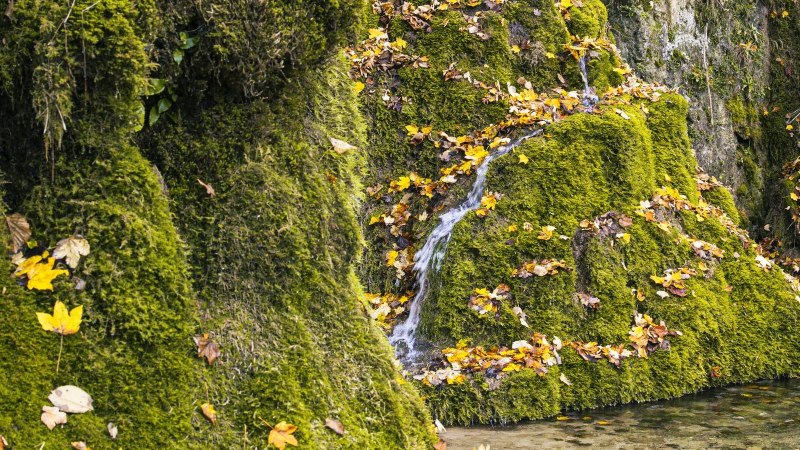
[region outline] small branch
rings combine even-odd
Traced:
[[[59,372],[61,355],[62,355],[63,345],[63,335],[59,335],[61,336],[59,350],[57,361],[56,373],[58,373]]]

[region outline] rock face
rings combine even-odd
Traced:
[[[765,223],[783,223],[787,216],[781,211],[786,205],[780,170],[797,152],[795,142],[787,138],[782,121],[785,115],[799,106],[795,68],[797,45],[797,22],[791,2],[739,2],[721,7],[691,0],[641,2],[607,1],[610,25],[625,60],[646,79],[678,87],[690,99],[689,130],[698,162],[731,189],[745,221],[756,233]],[[779,237],[788,239],[790,235],[783,234],[784,226],[777,226]]]

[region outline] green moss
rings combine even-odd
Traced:
[[[648,117],[628,108],[629,121],[612,112],[598,116],[574,116],[549,128],[550,139],[533,141],[515,150],[528,156],[530,163],[521,166],[514,154],[494,162],[488,177],[488,190],[504,194],[495,211],[483,220],[471,214],[456,226],[434,291],[426,301],[420,331],[438,346],[448,346],[463,338],[473,345],[507,345],[536,331],[565,340],[597,341],[603,344],[626,343],[635,312],[646,313],[684,334],[671,340],[672,350],[656,352],[647,359],[631,358],[618,369],[606,362],[590,363],[583,360],[569,347],[562,351],[563,363],[541,379],[530,371],[510,374],[495,390],[479,376],[458,387],[422,388],[435,417],[454,423],[509,421],[550,416],[564,409],[580,409],[619,403],[675,397],[710,386],[796,373],[797,356],[790,351],[792,332],[776,331],[776,322],[789,331],[798,326],[800,307],[779,271],[765,272],[756,266],[753,255],[716,220],[699,221],[690,212],[671,219],[683,233],[717,244],[727,255],[708,272],[690,279],[688,296],[660,299],[649,276],[689,264],[695,259],[688,245],[676,243],[677,231],[667,233],[634,214],[635,206],[661,184],[673,185],[695,202],[699,199],[692,174],[695,164],[686,134],[686,101],[672,94],[648,106]],[[634,216],[630,243],[575,233],[579,221],[614,210]],[[469,294],[477,287],[493,288],[502,282],[511,286],[512,299],[503,303],[498,317],[480,316],[468,307]],[[575,270],[545,277],[511,278],[510,271],[529,259],[562,258]],[[575,291],[587,292],[601,299],[599,311],[587,310],[572,298]],[[556,237],[545,242],[536,238],[540,226],[555,225]],[[730,195],[721,191],[710,196],[728,209],[734,208]],[[511,310],[515,305],[524,309],[530,328],[523,327]],[[711,367],[722,367],[724,377],[717,379],[708,375]],[[644,292],[646,300],[639,303],[631,293],[632,288]],[[574,382],[570,388],[557,381],[561,372]],[[532,231],[524,231],[524,222],[532,224]],[[518,231],[508,232],[510,224],[518,225]],[[753,347],[754,352],[740,352],[742,347]]]
[[[81,439],[99,447],[112,445],[105,428],[108,422],[115,422],[121,431],[115,445],[173,448],[187,448],[186,438],[195,432],[192,422],[194,404],[201,394],[195,391],[201,365],[192,356],[191,336],[194,332],[196,311],[191,299],[186,267],[167,205],[153,171],[134,148],[125,146],[105,148],[108,155],[89,166],[63,161],[59,164],[57,184],[38,187],[21,210],[32,223],[35,240],[50,245],[71,233],[82,233],[93,247],[75,274],[87,282],[86,290],[76,291],[73,283],[61,277],[54,292],[31,293],[4,274],[1,278],[0,344],[5,356],[0,366],[0,374],[15,381],[0,388],[0,426],[11,443],[45,442],[57,446]],[[76,384],[94,396],[94,413],[70,416],[68,426],[49,432],[38,419],[50,391],[61,384]],[[70,306],[84,305],[84,315],[80,333],[65,338],[60,373],[54,373],[59,337],[43,331],[36,321],[36,311],[51,311],[56,299]],[[0,263],[4,273],[11,273],[10,261],[4,258]],[[5,233],[0,241],[6,243]]]
[[[188,239],[196,289],[208,316],[202,328],[213,332],[223,348],[225,364],[215,369],[207,382],[208,395],[226,421],[226,428],[203,435],[205,444],[220,448],[239,444],[244,429],[252,442],[264,442],[269,431],[258,418],[274,423],[283,420],[299,425],[298,440],[314,448],[345,446],[424,448],[432,444],[427,411],[410,385],[404,383],[391,361],[391,351],[379,330],[363,312],[359,299],[363,292],[353,273],[362,236],[355,215],[363,155],[355,150],[339,156],[331,147],[328,139],[336,136],[363,149],[365,128],[359,117],[356,99],[341,60],[291,86],[274,103],[254,102],[244,105],[225,103],[206,110],[196,119],[190,111],[180,110],[179,126],[158,128],[142,140],[153,160],[159,163],[176,209],[180,207],[179,228]],[[348,434],[342,439],[323,426],[327,417],[341,419]],[[218,195],[211,199],[197,183],[195,173],[212,183]],[[197,164],[208,156],[214,164]]]
[[[568,9],[571,19],[566,23],[571,34],[582,38],[587,37],[592,38],[605,37],[607,33],[608,14],[605,6],[601,0],[588,0],[582,2],[582,6],[574,6]]]

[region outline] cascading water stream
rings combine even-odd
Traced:
[[[395,327],[389,339],[390,343],[395,346],[398,358],[407,363],[413,362],[418,356],[416,345],[416,331],[420,318],[422,304],[427,296],[431,276],[439,270],[455,225],[468,213],[479,208],[485,188],[486,177],[489,165],[493,160],[506,154],[527,140],[541,133],[542,129],[538,129],[499,149],[484,159],[476,172],[476,178],[466,200],[457,207],[440,216],[440,222],[430,234],[421,250],[415,254],[415,265],[417,292],[411,304],[409,315],[405,321]]]
[[[586,108],[586,112],[591,112],[594,106],[600,99],[595,95],[590,86],[589,81],[587,65],[587,55],[585,54],[579,58],[579,64],[582,80],[584,83],[584,91],[582,105]]]

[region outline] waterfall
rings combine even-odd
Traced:
[[[599,100],[599,99],[590,86],[589,81],[587,65],[587,55],[585,54],[579,58],[579,65],[582,79],[584,83],[584,91],[582,105],[586,108],[586,112],[592,112],[593,107]]]
[[[455,225],[468,213],[480,207],[481,199],[484,193],[487,172],[491,161],[508,153],[527,140],[541,133],[542,129],[537,129],[506,146],[498,148],[495,152],[485,158],[476,171],[476,177],[466,200],[457,207],[440,216],[440,221],[428,237],[423,247],[415,255],[415,266],[417,292],[411,304],[408,318],[394,328],[393,332],[389,338],[390,343],[396,347],[397,357],[406,362],[413,362],[418,356],[416,345],[416,330],[419,322],[422,305],[428,293],[431,276],[439,270]]]

